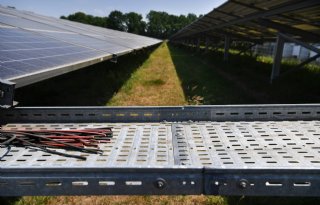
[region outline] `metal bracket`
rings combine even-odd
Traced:
[[[113,63],[117,63],[117,58],[119,57],[115,54],[113,54],[111,60],[109,60]]]
[[[0,108],[7,108],[11,107],[15,105],[14,99],[14,95],[15,83],[3,80],[0,80]]]

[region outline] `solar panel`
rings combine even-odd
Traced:
[[[20,87],[84,67],[96,63],[112,58],[113,55],[121,55],[129,52],[156,44],[162,42],[156,39],[141,36],[83,24],[39,15],[33,13],[6,8],[0,6],[0,79],[11,81],[17,83],[16,87]]]
[[[33,72],[37,72],[49,68],[72,63],[76,61],[89,59],[98,55],[111,54],[106,52],[103,53],[99,51],[89,48],[75,45],[53,39],[45,36],[37,35],[37,33],[28,32],[20,29],[0,28],[0,35],[1,39],[0,46],[0,58],[2,71],[1,76],[2,79],[9,79],[13,77],[18,77],[22,75],[32,74]],[[19,71],[17,72],[8,72],[8,70]]]
[[[132,34],[106,29],[84,24],[68,21],[63,21],[52,18],[39,15],[29,12],[17,12],[14,10],[9,10],[8,14],[18,16],[22,18],[27,18],[32,21],[38,23],[43,23],[55,27],[55,28],[70,32],[87,36],[114,43],[116,43],[125,47],[134,48],[138,48],[142,45],[149,46],[145,41],[151,40],[155,41],[152,39]]]
[[[218,39],[222,37],[229,36],[236,40],[257,42],[268,41],[274,41],[278,32],[287,33],[306,42],[319,42],[320,28],[319,29],[320,7],[320,1],[314,0],[295,1],[289,0],[271,0],[267,1],[257,0],[230,0],[220,6],[179,31],[170,38],[173,40],[177,40],[195,38],[200,35]]]

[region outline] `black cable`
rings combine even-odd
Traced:
[[[17,140],[26,143],[24,144],[28,144],[34,147],[41,149],[43,151],[53,154],[55,154],[67,157],[77,158],[82,160],[86,160],[86,157],[75,155],[64,153],[59,152],[54,150],[47,149],[46,147],[36,144],[20,138],[16,138]]]

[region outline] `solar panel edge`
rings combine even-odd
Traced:
[[[87,67],[94,64],[109,60],[112,58],[112,54],[109,53],[108,55],[104,55],[97,57],[80,61],[73,63],[63,65],[50,68],[46,69],[43,70],[21,75],[7,79],[8,81],[16,83],[16,88],[24,87],[25,86],[38,82],[55,77],[61,75],[61,71],[64,74],[77,70]]]

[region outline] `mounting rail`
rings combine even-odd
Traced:
[[[142,194],[157,195],[188,194],[265,196],[320,196],[320,104],[310,104],[306,105],[259,105],[213,106],[161,107],[60,107],[16,108],[0,110],[0,123],[3,129],[70,129],[107,126],[113,126],[114,136],[111,143],[99,146],[103,151],[102,155],[86,154],[86,161],[54,155],[31,149],[13,147],[0,149],[0,196],[45,195],[111,195],[115,194],[138,195]]]

